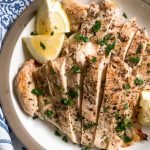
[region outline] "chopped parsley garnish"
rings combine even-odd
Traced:
[[[35,31],[34,33],[33,31],[29,34],[33,36],[37,35]]]
[[[78,41],[89,42],[89,38],[88,37],[78,33],[74,36],[74,40],[75,39]]]
[[[89,129],[97,125],[97,123],[87,123],[89,124],[85,124],[84,127],[85,130]]]
[[[46,46],[41,42],[40,41],[40,46],[44,51],[46,48]]]
[[[129,108],[129,105],[126,103],[124,106],[124,108],[125,110]]]
[[[76,92],[74,89],[69,89],[68,94],[69,97],[72,98],[77,98],[78,96],[77,90]]]
[[[73,65],[71,68],[71,71],[76,74],[81,72],[81,70],[77,65]]]
[[[54,35],[54,31],[53,30],[50,34],[52,37]]]
[[[81,121],[85,118],[78,112],[76,116],[75,122],[76,121]]]
[[[57,73],[55,71],[52,67],[50,70],[50,73],[54,75],[55,74]]]
[[[39,96],[44,94],[44,91],[40,89],[34,89],[30,92],[33,94]]]
[[[38,118],[38,116],[34,116],[32,117],[34,120]]]
[[[115,40],[112,44],[108,44],[105,50],[105,53],[107,57],[113,48],[114,50],[116,43],[116,42]]]
[[[61,103],[66,106],[71,106],[73,104],[73,100],[69,99],[61,99]]]
[[[101,22],[100,21],[96,21],[93,27],[92,28],[92,32],[98,32],[98,31],[101,27]]]
[[[147,73],[150,74],[150,70],[148,70]]]
[[[90,60],[94,63],[97,62],[97,58],[95,57],[94,57]]]
[[[128,18],[126,13],[124,11],[123,16],[123,17],[127,19]]]
[[[55,130],[55,135],[59,137],[61,137],[61,134],[59,130],[57,130],[59,129]]]
[[[128,143],[132,141],[133,139],[128,136],[125,134],[122,136],[123,141],[126,143]]]
[[[49,101],[45,99],[44,102],[45,106],[46,105],[50,104],[50,101]]]
[[[135,64],[139,63],[140,59],[139,57],[132,57],[128,60],[131,62]]]
[[[124,84],[123,87],[123,89],[127,90],[130,89],[130,84]]]
[[[68,143],[68,138],[65,136],[63,136],[62,140],[67,143]]]
[[[49,110],[47,110],[47,112],[46,110],[44,114],[49,118],[51,118],[53,115],[54,114],[53,111]]]
[[[80,150],[91,150],[91,148],[89,147],[85,147]]]
[[[126,129],[131,127],[131,122],[126,118],[122,118],[124,119],[118,120],[116,130],[117,132],[121,132],[126,130]]]
[[[144,84],[144,80],[140,78],[136,77],[135,81],[134,79],[134,84],[137,86],[143,85]]]
[[[57,26],[54,26],[54,29],[58,29]]]
[[[104,36],[104,38],[97,41],[97,44],[102,45],[100,46],[107,45],[109,39],[110,40],[112,38],[111,34],[108,34]]]
[[[108,112],[109,107],[104,107],[104,112]]]
[[[143,44],[141,42],[138,46],[137,51],[136,49],[136,54],[140,54],[142,49],[143,49]]]

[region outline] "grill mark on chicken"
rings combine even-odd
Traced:
[[[125,61],[133,70],[133,73],[136,73],[137,71],[138,66],[141,65],[142,60],[145,49],[146,49],[147,41],[148,36],[146,31],[144,30],[146,29],[139,29],[136,33],[134,38],[128,51],[126,56]]]
[[[53,104],[52,98],[49,88],[48,80],[46,74],[46,70],[44,69],[48,66],[44,65],[41,67],[35,72],[33,74],[35,85],[36,88],[41,90],[43,91],[43,95],[39,96],[38,95],[39,111],[39,117],[48,121],[61,130],[60,124],[58,118],[58,116],[56,112],[55,108]]]

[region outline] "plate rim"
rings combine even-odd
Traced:
[[[36,12],[42,1],[43,0],[34,0],[21,14],[15,21],[6,35],[3,43],[2,46],[0,54],[0,64],[2,72],[0,74],[0,101],[3,112],[7,120],[9,125],[15,134],[22,143],[29,149],[38,150],[42,150],[44,149],[39,143],[35,141],[32,137],[26,130],[22,125],[20,120],[19,119],[15,110],[14,111],[13,103],[11,99],[10,89],[9,84],[9,74],[11,58],[13,53],[13,51],[17,41],[18,40],[21,33],[30,20],[34,17]]]

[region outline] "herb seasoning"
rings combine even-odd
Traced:
[[[124,11],[123,16],[123,17],[127,19],[127,15]]]
[[[137,86],[143,85],[144,83],[143,79],[136,77],[135,81],[134,79],[134,84]]]
[[[56,130],[55,131],[55,135],[59,137],[61,137],[61,134],[58,129]]]
[[[136,51],[136,54],[140,54],[143,48],[143,44],[141,43],[140,43]]]
[[[68,143],[68,138],[65,136],[63,136],[62,140],[66,143]]]
[[[74,36],[74,40],[75,39],[78,41],[89,42],[89,38],[88,37],[78,33]]]
[[[39,96],[44,94],[44,91],[40,89],[34,89],[30,92],[33,94]]]
[[[89,124],[85,124],[84,127],[85,130],[89,129],[97,125],[97,123],[87,123]]]
[[[101,27],[101,22],[100,21],[96,21],[94,26],[92,28],[92,32],[98,32],[98,31]]]
[[[81,72],[81,70],[77,65],[73,65],[71,69],[72,72],[76,74]]]
[[[54,111],[48,110],[44,113],[48,118],[50,118],[51,119],[54,113],[52,112]]]
[[[140,59],[139,57],[132,57],[128,60],[131,62],[135,64],[139,63]]]
[[[40,46],[44,51],[46,48],[46,46],[41,42],[40,41]]]

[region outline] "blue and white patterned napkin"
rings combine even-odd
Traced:
[[[21,13],[33,0],[0,0],[0,49],[2,44],[2,43],[5,36],[10,27],[14,21]],[[0,150],[21,150],[25,149],[21,143],[9,129],[2,112],[1,107],[0,108]]]

